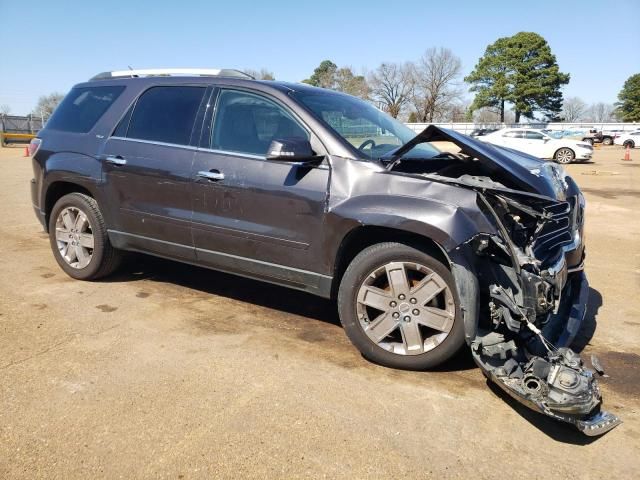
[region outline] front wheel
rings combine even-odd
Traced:
[[[388,367],[411,370],[424,370],[443,363],[455,354],[464,343],[464,327],[453,276],[445,265],[420,250],[400,243],[380,243],[367,248],[355,257],[347,269],[342,279],[338,295],[338,306],[341,322],[348,337],[364,356],[374,362]]]
[[[575,157],[575,153],[569,148],[561,148],[555,153],[554,158],[557,163],[563,164],[567,164],[573,161]]]
[[[112,273],[118,266],[121,260],[121,252],[115,249],[110,243],[102,214],[95,199],[81,193],[71,193],[60,198],[53,207],[49,220],[49,234],[51,247],[57,262],[66,273],[73,278],[83,280],[94,280]]]
[[[631,140],[628,140],[624,142],[623,145],[624,148],[633,148],[635,147],[635,143]]]

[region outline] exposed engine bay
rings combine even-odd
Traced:
[[[403,161],[399,158],[388,168],[398,173],[461,186],[476,191],[478,207],[493,221],[496,233],[477,233],[465,243],[467,248],[451,253],[456,282],[467,313],[478,318],[478,325],[465,325],[467,338],[474,360],[488,378],[515,399],[537,411],[558,420],[571,423],[588,436],[602,435],[622,422],[615,415],[600,410],[602,400],[595,373],[586,367],[578,354],[569,348],[584,317],[588,295],[588,283],[583,270],[584,246],[581,238],[584,219],[584,198],[577,187],[561,168],[548,162],[530,170],[533,176],[543,173],[554,182],[554,198],[524,188],[509,175],[480,161],[483,151],[466,148],[453,138],[444,138],[461,146],[461,153],[443,153],[431,159]],[[423,140],[442,136],[442,130],[434,129],[431,134],[423,132]],[[465,260],[455,264],[458,253]]]

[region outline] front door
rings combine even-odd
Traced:
[[[151,251],[167,256],[194,259],[195,255],[191,234],[192,201],[191,196],[191,169],[196,147],[190,145],[196,117],[207,88],[196,86],[156,86],[145,91],[120,123],[113,135],[105,143],[102,155],[104,180],[108,198],[113,199],[109,206],[114,223],[110,236],[117,246]]]
[[[539,158],[549,158],[553,155],[549,153],[548,139],[542,133],[534,131],[525,131],[524,133],[526,144],[527,142],[527,148],[526,152],[530,154]]]
[[[328,278],[318,274],[314,266],[320,256],[323,223],[328,192],[329,166],[326,161],[311,167],[294,165],[284,162],[272,162],[265,159],[269,143],[276,138],[310,138],[312,134],[293,113],[274,99],[244,90],[222,89],[217,95],[213,125],[206,141],[207,148],[196,152],[193,170],[193,236],[197,259],[213,267],[303,289],[317,291]]]

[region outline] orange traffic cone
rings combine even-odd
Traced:
[[[631,161],[630,154],[630,146],[628,143],[625,152],[625,154],[623,160],[624,161]]]
[[[29,157],[30,156],[29,153],[29,148],[27,147],[25,147],[25,151],[23,156],[25,157]]]

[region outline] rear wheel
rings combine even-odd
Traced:
[[[604,145],[608,146],[613,144],[613,142],[612,138],[608,137],[604,137],[602,141],[603,145]]]
[[[111,273],[119,266],[121,259],[121,252],[117,250],[110,244],[103,217],[95,199],[80,193],[71,193],[60,198],[54,206],[51,212],[49,222],[49,234],[51,247],[57,262],[66,273],[73,278],[83,280],[94,280],[105,276]]]
[[[414,370],[422,370],[438,365],[453,356],[464,343],[464,328],[454,281],[452,274],[442,263],[418,249],[400,243],[380,243],[367,248],[353,259],[341,281],[338,297],[338,307],[341,321],[347,335],[365,357],[379,364],[395,368]]]
[[[573,161],[575,157],[575,153],[569,148],[561,148],[555,153],[554,158],[557,163],[563,164],[567,164]]]

